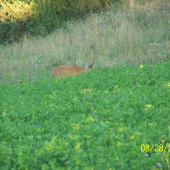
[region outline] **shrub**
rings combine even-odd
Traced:
[[[66,24],[64,23],[72,18],[79,18],[83,17],[88,13],[100,8],[101,7],[115,1],[109,0],[87,0],[89,1],[81,0],[76,0],[72,1],[68,0],[64,1],[56,0],[40,0],[36,1],[30,0],[26,2],[22,1],[15,1],[13,0],[9,2],[6,0],[4,1],[0,0],[1,3],[0,8],[0,28],[1,32],[0,35],[0,44],[12,43],[14,41],[18,41],[22,39],[26,32],[27,39],[29,36],[45,36],[52,32],[55,28],[56,29]]]

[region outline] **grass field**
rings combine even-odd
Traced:
[[[166,0],[148,2],[131,0],[129,6],[112,6],[109,11],[96,14],[92,14],[84,20],[70,22],[66,27],[59,30],[45,38],[33,39],[24,39],[23,43],[4,46],[0,46],[0,165],[0,169],[5,170],[99,170],[170,170],[170,150],[170,80],[170,45],[169,16],[170,2]],[[73,77],[67,77],[59,79],[55,78],[53,71],[56,66],[63,64],[83,66],[83,62],[91,62],[95,58],[96,63],[91,72]]]
[[[59,79],[53,79],[46,81],[27,82],[11,86],[3,85],[0,88],[0,140],[0,169],[6,170],[10,169],[35,170],[77,169],[98,170],[134,170],[138,169],[142,170],[154,170],[158,168],[165,170],[169,170],[170,134],[170,128],[169,124],[170,120],[170,61],[165,62],[152,65],[149,63],[135,67],[116,68],[112,69],[94,71],[87,74]]]

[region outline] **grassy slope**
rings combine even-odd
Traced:
[[[111,68],[117,65],[140,65],[147,61],[154,62],[159,62],[163,60],[167,60],[170,55],[170,34],[169,29],[170,7],[169,0],[162,0],[146,1],[137,2],[137,0],[130,0],[131,4],[131,8],[119,6],[112,6],[109,11],[91,15],[84,20],[70,22],[65,28],[59,30],[45,38],[33,39],[24,39],[23,44],[15,44],[11,46],[10,45],[6,47],[0,46],[0,83],[15,84],[20,80],[27,81],[36,81],[40,79],[46,79],[54,76],[53,69],[58,65],[62,64],[82,66],[83,61],[88,63],[96,57],[96,63],[95,68]]]
[[[0,86],[0,102],[1,106],[0,123],[0,163],[1,169],[45,169],[76,169],[113,170],[122,169],[137,170],[135,169],[153,170],[160,165],[163,169],[168,169],[169,163],[169,156],[170,130],[169,123],[170,119],[169,115],[170,111],[170,61],[153,65],[146,63],[143,68],[138,67],[128,67],[94,71],[88,74],[80,75],[74,78],[68,77],[58,80],[42,81],[23,83],[16,85]],[[143,146],[141,152],[141,145]],[[148,149],[147,144],[150,146]]]

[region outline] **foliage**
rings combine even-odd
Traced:
[[[2,0],[0,1],[1,5],[0,18],[0,22],[5,22],[14,21],[12,20],[19,22],[26,20],[30,17],[31,17],[33,10],[33,3],[31,3],[28,5],[27,3],[19,1],[12,1],[12,4],[6,1],[6,0],[4,1]]]
[[[0,163],[1,169],[85,169],[108,170],[120,169],[127,170],[129,169],[134,170],[138,169],[153,170],[157,168],[164,169],[169,169],[169,157],[170,129],[169,125],[170,99],[170,61],[154,64],[148,63],[134,67],[124,67],[104,70],[102,69],[74,77],[67,77],[60,79],[53,79],[27,83],[20,80],[20,84],[14,85],[0,85],[0,100],[1,106],[0,121],[0,139],[1,137],[0,150],[1,156]]]
[[[22,39],[25,32],[28,34],[28,29],[29,25],[34,24],[30,22],[32,19],[32,15],[33,15],[35,11],[33,9],[33,3],[28,4],[24,2],[18,1],[14,1],[9,2],[6,0],[0,0],[0,44],[4,44],[10,43],[21,40]]]
[[[87,17],[86,20],[82,20],[67,22],[65,26],[44,38],[40,38],[24,39],[23,43],[8,45],[4,48],[4,46],[0,46],[0,83],[15,84],[21,79],[23,81],[35,81],[54,76],[54,68],[59,65],[72,65],[83,66],[83,62],[90,64],[90,61],[94,58],[96,58],[96,64],[93,69],[104,68],[113,68],[116,66],[126,66],[128,65],[133,66],[142,64],[147,61],[152,62],[160,62],[163,60],[168,60],[170,53],[170,34],[168,20],[170,16],[169,12],[170,8],[165,0],[164,3],[158,0],[156,1],[147,3],[144,7],[139,4],[135,4],[134,9],[123,7],[120,5],[114,6],[108,11],[92,14]],[[40,27],[36,27],[42,34],[46,35],[46,30]]]
[[[2,32],[0,35],[0,44],[5,44],[14,42],[23,39],[23,35],[26,33],[27,37],[33,36],[31,37],[42,35],[40,36],[45,36],[52,32],[54,29],[59,28],[64,25],[66,21],[70,20],[72,18],[78,18],[82,17],[87,13],[92,12],[97,9],[108,3],[112,3],[112,0],[91,0],[87,1],[81,0],[76,0],[72,1],[68,0],[64,1],[58,0],[38,0],[36,1],[32,0],[24,1],[12,0],[8,2],[7,0],[0,0],[0,29]],[[17,22],[17,27],[16,25]]]

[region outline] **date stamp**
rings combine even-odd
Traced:
[[[153,145],[146,144],[142,144],[141,147],[141,152],[153,152],[151,151],[156,152],[166,152],[164,151],[170,152],[170,143],[169,143],[165,145],[161,144],[151,144]]]

